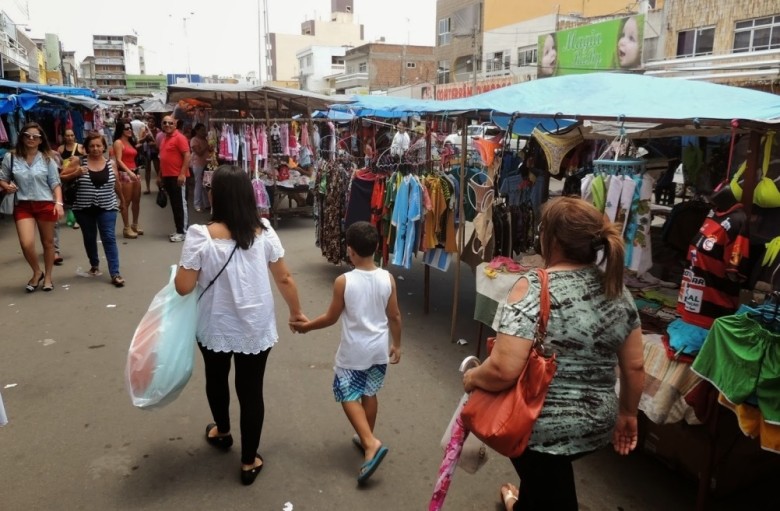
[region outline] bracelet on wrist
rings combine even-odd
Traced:
[[[55,201],[55,205],[62,206],[64,206],[63,202],[61,202]]]

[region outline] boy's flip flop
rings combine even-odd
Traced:
[[[388,452],[387,447],[381,446],[372,459],[364,463],[361,467],[359,475],[357,479],[359,484],[365,483],[377,469]]]

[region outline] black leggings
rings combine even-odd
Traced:
[[[198,344],[204,360],[206,381],[206,393],[211,413],[220,433],[229,432],[231,428],[229,411],[230,393],[228,378],[231,366],[231,358],[235,357],[235,387],[240,407],[241,457],[241,463],[253,466],[260,441],[264,417],[263,384],[265,370],[270,348],[257,354],[248,354],[212,351]]]
[[[576,511],[578,507],[572,464],[571,462],[591,452],[568,456],[547,454],[527,449],[523,454],[516,458],[510,459],[520,479],[519,493],[518,500],[512,508],[525,511],[545,510],[566,511]]]

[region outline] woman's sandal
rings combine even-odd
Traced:
[[[213,429],[217,427],[216,423],[209,423],[206,428],[205,436],[207,443],[219,449],[227,451],[233,444],[233,438],[231,434],[224,435],[220,436],[209,436],[209,432]]]
[[[514,505],[518,500],[519,489],[510,483],[506,483],[501,487],[500,491],[503,503],[507,509],[512,509]]]
[[[31,293],[35,291],[43,282],[45,278],[45,272],[42,272],[40,277],[36,282],[34,278],[26,284],[25,288],[26,292]]]
[[[123,287],[125,284],[125,280],[120,276],[122,275],[116,274],[118,275],[113,275],[111,278],[111,283],[116,287]]]

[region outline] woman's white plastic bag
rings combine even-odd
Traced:
[[[175,291],[174,279],[177,267],[173,264],[168,284],[157,293],[136,329],[129,349],[125,373],[126,383],[133,405],[140,408],[150,408],[162,406],[171,402],[177,397],[188,381],[193,369],[197,320],[197,292],[192,292],[185,296],[181,296]]]

